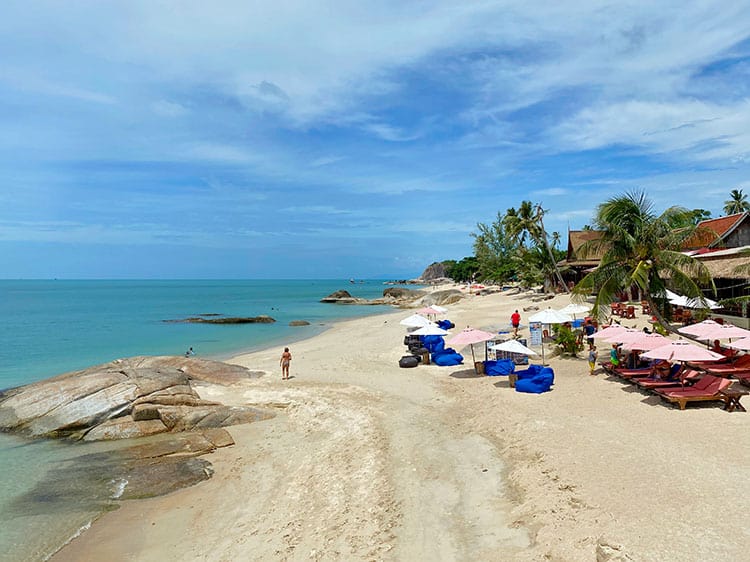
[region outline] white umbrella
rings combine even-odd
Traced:
[[[700,339],[706,340],[725,339],[731,339],[736,338],[740,339],[750,337],[750,331],[740,327],[730,324],[725,324],[714,327],[709,331],[698,337]]]
[[[443,314],[448,312],[448,309],[442,306],[437,305],[434,304],[429,306],[434,309]]]
[[[433,335],[444,336],[448,334],[449,332],[431,324],[426,326],[421,327],[410,333],[413,335],[425,335],[423,336]]]
[[[591,310],[591,306],[582,304],[575,303],[571,303],[566,306],[559,311],[563,313],[572,315],[574,319],[577,314],[583,314],[587,313]]]
[[[414,314],[398,322],[402,325],[409,327],[420,327],[427,326],[433,324],[426,318],[418,314]]]
[[[544,324],[556,324],[568,322],[572,322],[572,317],[565,313],[549,308],[548,309],[540,311],[529,317],[529,322],[536,322]]]
[[[667,295],[667,299],[672,305],[690,308],[705,308],[716,309],[720,308],[717,302],[707,298],[691,298],[673,293],[672,291],[666,290]]]
[[[697,323],[683,327],[678,329],[678,332],[689,335],[696,336],[703,336],[722,324],[710,319],[707,319]]]
[[[487,347],[491,350],[502,351],[527,355],[538,355],[536,352],[525,346],[515,339],[511,339],[504,342]]]
[[[566,314],[550,308],[540,311],[529,317],[529,322],[535,322],[545,324],[559,324],[568,322],[572,322],[572,318]],[[542,363],[544,366],[544,342],[542,339]]]

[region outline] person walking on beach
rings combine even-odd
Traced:
[[[191,346],[185,353],[185,357],[189,357],[194,355],[195,354],[193,349]]]
[[[590,375],[594,375],[594,371],[596,367],[596,363],[598,356],[597,348],[593,344],[589,351],[588,358],[588,363],[590,371]]]
[[[517,309],[515,311],[511,316],[511,324],[514,330],[514,338],[518,338],[518,331],[520,324],[521,317]]]
[[[285,347],[280,359],[280,364],[282,371],[282,380],[289,380],[289,369],[292,356],[290,352],[288,347]]]
[[[594,335],[596,331],[596,328],[589,317],[585,322],[583,329],[588,345],[590,350],[594,348]]]

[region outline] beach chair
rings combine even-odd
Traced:
[[[704,362],[695,365],[708,373],[718,376],[731,376],[736,373],[750,370],[750,355],[743,355],[732,361],[730,357],[726,362]]]
[[[711,401],[723,401],[720,391],[727,388],[732,384],[731,380],[713,376],[706,374],[697,382],[692,387],[679,388],[675,389],[671,388],[654,389],[654,392],[669,402],[678,404],[680,410],[684,410],[688,402]]]
[[[646,378],[640,378],[634,381],[637,386],[646,390],[654,390],[660,388],[695,388],[690,386],[685,386],[686,383],[701,380],[703,373],[694,369],[684,368],[680,368],[675,375],[670,375],[668,379]]]
[[[635,319],[636,315],[635,314],[635,306],[627,306],[623,314],[623,317],[629,319]]]

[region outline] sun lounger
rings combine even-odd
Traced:
[[[709,401],[719,401],[724,399],[718,392],[732,385],[731,380],[713,376],[706,374],[697,382],[692,387],[680,388],[671,388],[655,389],[654,391],[667,401],[678,404],[681,410],[684,410],[688,402]]]
[[[636,385],[647,390],[654,390],[660,388],[693,388],[689,386],[686,387],[685,384],[700,379],[703,373],[694,369],[681,369],[677,374],[667,379],[651,378],[639,378],[634,381]]]
[[[733,360],[729,359],[725,361],[723,359],[716,362],[700,362],[690,363],[691,366],[715,373],[731,372],[737,370],[746,370],[750,369],[750,354],[737,357]]]

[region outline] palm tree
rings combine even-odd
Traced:
[[[739,189],[733,189],[730,193],[730,200],[725,201],[723,211],[728,215],[740,213],[747,211],[750,211],[750,203],[747,198],[747,195],[743,194],[743,190]]]
[[[614,197],[599,206],[593,223],[602,233],[601,238],[584,244],[582,248],[603,252],[603,257],[598,267],[582,279],[574,289],[574,294],[581,298],[595,292],[596,298],[592,314],[600,319],[605,316],[603,308],[608,306],[617,295],[634,287],[641,291],[659,321],[668,328],[668,323],[664,321],[667,285],[676,292],[692,298],[704,299],[701,286],[715,288],[709,272],[704,264],[680,251],[685,240],[691,236],[695,227],[672,228],[674,224],[690,224],[683,217],[691,212],[681,207],[671,207],[658,216],[652,211],[652,205],[643,192],[637,191]]]
[[[529,201],[522,201],[518,210],[511,208],[507,210],[503,223],[507,233],[519,245],[526,246],[527,242],[534,246],[542,247],[548,254],[553,271],[560,285],[567,291],[567,288],[557,267],[556,262],[545,231],[543,221],[543,216],[545,212],[540,205],[534,205]]]

